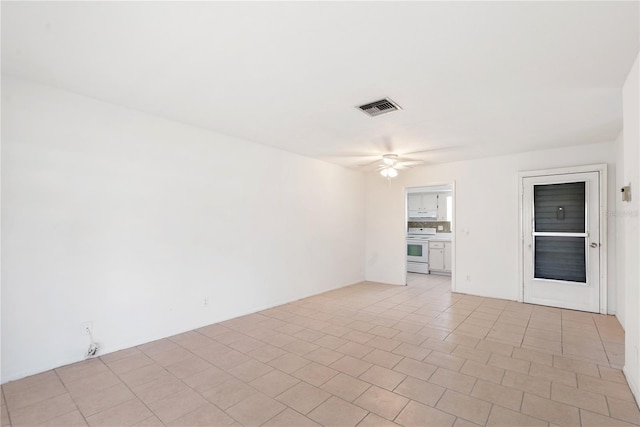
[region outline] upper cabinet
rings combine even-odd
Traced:
[[[422,194],[422,201],[424,209],[433,211],[437,210],[438,206],[438,201],[437,194],[435,193],[426,193]]]
[[[436,193],[410,193],[407,197],[408,212],[409,220],[420,221],[437,221],[438,213],[438,198]]]
[[[437,200],[438,204],[437,211],[437,217],[438,221],[451,221],[452,199],[452,192],[441,192],[437,194]]]
[[[422,195],[417,193],[410,193],[412,194],[408,194],[408,210],[412,211],[416,211],[422,208]]]
[[[437,193],[409,193],[408,196],[408,207],[409,211],[436,211],[438,208],[438,200]]]
[[[410,220],[430,222],[437,221],[451,221],[452,209],[452,191],[442,191],[440,192],[408,193],[407,197],[407,206]]]

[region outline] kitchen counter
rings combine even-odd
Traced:
[[[452,241],[453,233],[436,233],[435,235],[431,236],[430,236],[429,240],[436,241]]]

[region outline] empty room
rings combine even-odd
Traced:
[[[449,426],[640,426],[640,1],[501,2],[423,1],[291,2],[209,1],[2,1],[1,6],[1,281],[0,368],[2,426]]]

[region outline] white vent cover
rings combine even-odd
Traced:
[[[373,117],[375,116],[402,109],[398,104],[387,98],[386,98],[363,105],[357,107],[367,114]]]

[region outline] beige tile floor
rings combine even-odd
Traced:
[[[640,425],[640,413],[622,373],[624,332],[614,317],[522,304],[509,301],[450,293],[450,278],[411,274],[407,288],[365,282],[165,339],[49,371],[2,386],[2,425],[88,425],[253,426],[471,426],[476,425],[501,426],[617,426]]]

